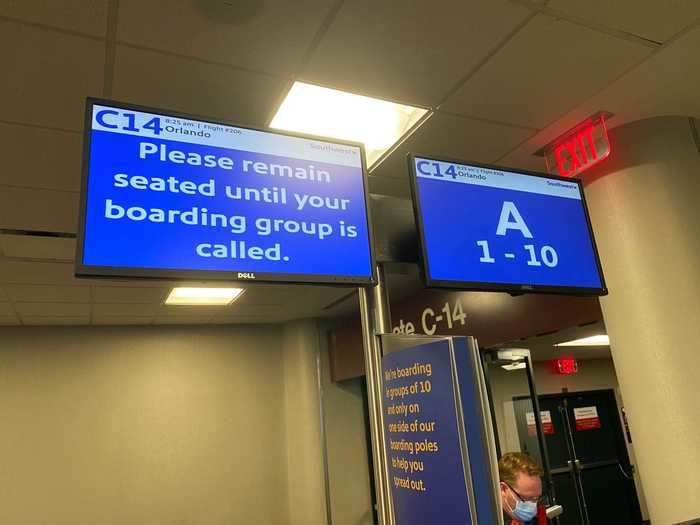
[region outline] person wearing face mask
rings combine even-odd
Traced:
[[[504,454],[499,461],[499,469],[501,500],[504,513],[504,524],[509,525],[547,525],[546,513],[544,507],[538,504],[542,496],[542,486],[541,477],[544,473],[541,467],[528,455],[520,452],[512,452]]]

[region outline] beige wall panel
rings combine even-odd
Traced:
[[[0,522],[9,524],[132,525],[175,524],[238,524],[287,525],[287,486],[280,329],[270,326],[245,328],[3,328],[0,332],[0,410],[3,415],[3,430],[0,434]]]
[[[286,419],[286,427],[287,457],[286,461],[289,490],[289,525],[326,525],[325,495],[318,376],[317,358],[319,350],[319,344],[317,327],[313,321],[300,321],[287,324],[284,329],[283,350],[284,404]]]
[[[368,459],[371,452],[367,449],[365,420],[363,410],[363,383],[358,379],[337,383],[331,382],[325,335],[322,340],[322,367],[323,401],[326,443],[327,447],[331,515],[333,525],[373,525],[372,500]]]

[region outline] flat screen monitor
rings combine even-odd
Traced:
[[[587,295],[603,295],[607,293],[581,182],[576,180],[459,161],[414,155],[409,155],[414,207],[422,248],[423,269],[427,285],[432,287],[490,291],[559,293]]]
[[[75,273],[80,276],[114,276],[177,279],[259,281],[362,285],[371,285],[375,280],[367,194],[367,181],[363,145],[232,125],[170,112],[89,98],[86,109],[81,210]]]

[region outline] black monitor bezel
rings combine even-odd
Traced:
[[[413,204],[415,222],[418,233],[420,247],[419,254],[421,271],[426,287],[442,289],[457,289],[465,291],[475,291],[504,292],[514,294],[533,293],[590,296],[603,296],[608,294],[599,254],[582,183],[580,179],[567,178],[533,171],[493,165],[440,156],[410,153],[406,156],[409,167],[411,193]],[[599,276],[602,286],[598,288],[522,284],[514,283],[500,283],[473,281],[459,281],[432,279],[427,254],[421,204],[419,192],[417,185],[417,175],[415,165],[415,158],[459,164],[466,166],[490,169],[567,182],[579,185],[582,203]]]
[[[369,287],[377,284],[375,246],[369,200],[369,185],[364,144],[357,142],[340,140],[306,134],[267,129],[223,120],[213,120],[207,117],[94,97],[87,97],[86,102],[83,136],[81,187],[78,230],[76,240],[75,276],[93,278],[128,278],[175,281],[233,281],[237,283],[300,284],[348,287]],[[163,116],[194,120],[211,124],[234,127],[242,129],[317,141],[335,145],[357,147],[360,151],[370,259],[371,273],[368,277],[316,274],[261,272],[251,272],[251,270],[232,270],[228,271],[208,270],[192,270],[157,268],[101,266],[83,264],[86,218],[93,106],[101,105],[113,108],[150,113]],[[238,277],[238,273],[247,274],[254,273],[256,278]]]

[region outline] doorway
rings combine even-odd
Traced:
[[[565,511],[558,522],[562,525],[593,525],[599,523],[614,523],[618,525],[640,525],[643,521],[633,478],[633,470],[626,447],[617,404],[613,390],[587,391],[538,396],[543,427],[553,483],[558,502],[564,506]],[[537,457],[539,451],[530,397],[514,397],[513,404],[521,450]]]

